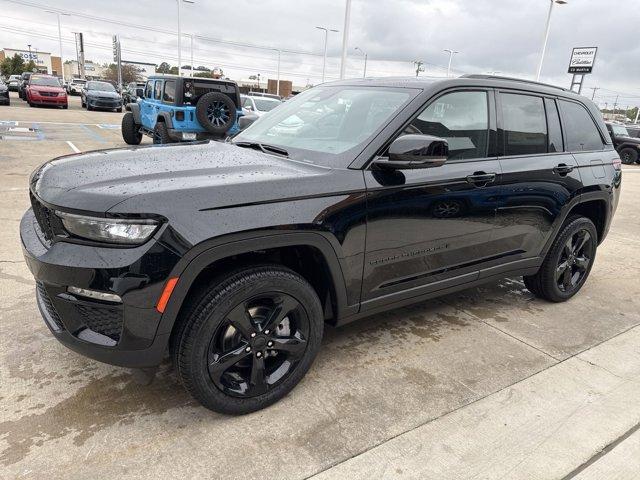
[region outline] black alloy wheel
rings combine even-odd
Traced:
[[[299,383],[309,369],[319,350],[324,328],[324,316],[321,303],[315,290],[302,276],[280,265],[263,265],[220,274],[208,283],[204,283],[187,297],[171,334],[170,349],[176,370],[185,387],[203,406],[217,412],[229,414],[244,414],[261,409],[278,401]]]
[[[309,319],[304,308],[295,298],[285,293],[271,292],[241,303],[231,310],[212,338],[208,353],[208,368],[211,379],[218,388],[227,394],[239,397],[253,397],[264,394],[286,378],[302,358],[306,348],[309,331]]]
[[[538,272],[532,275],[522,277],[526,287],[536,296],[552,302],[560,302],[568,300],[580,290],[586,281],[593,265],[596,255],[598,234],[594,223],[586,217],[575,215],[568,218],[560,230],[546,256]]]
[[[633,164],[637,162],[639,158],[639,151],[628,147],[621,150],[620,153],[621,162],[624,164]]]
[[[236,120],[236,105],[229,96],[220,92],[210,92],[203,95],[198,101],[196,105],[196,117],[198,121],[204,129],[211,133],[221,135],[227,132],[232,126]]]
[[[578,287],[582,282],[588,271],[591,264],[593,253],[595,249],[591,235],[586,229],[581,229],[576,232],[566,241],[558,262],[556,269],[556,282],[560,290],[566,293],[570,293]]]

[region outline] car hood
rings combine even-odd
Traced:
[[[46,163],[32,174],[30,181],[31,190],[42,200],[56,207],[102,213],[129,199],[126,206],[131,213],[151,213],[164,214],[163,208],[170,210],[176,203],[184,202],[194,209],[209,209],[267,201],[275,201],[318,193],[324,194],[346,188],[338,182],[327,179],[332,169],[289,160],[257,151],[219,142],[198,144],[182,144],[96,151],[83,154],[61,157]]]
[[[618,138],[621,142],[625,143],[632,144],[640,145],[640,138],[633,137],[629,136],[618,136]]]
[[[120,98],[120,95],[116,92],[115,92],[91,90],[87,92],[87,96],[110,98],[116,99]]]
[[[48,92],[63,93],[64,91],[65,90],[61,87],[45,86],[33,85],[29,85],[29,88],[31,88],[37,91],[44,92]]]

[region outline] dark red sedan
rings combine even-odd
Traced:
[[[64,109],[68,109],[68,103],[67,94],[60,84],[59,79],[53,76],[41,75],[32,75],[26,88],[26,99],[30,106],[43,105],[51,105],[61,107]]]

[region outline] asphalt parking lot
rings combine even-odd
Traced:
[[[124,146],[119,129],[121,113],[82,111],[78,97],[72,97],[69,110],[30,108],[12,93],[12,107],[0,107],[0,333],[0,478],[94,479],[99,478],[170,478],[351,479],[390,478],[625,479],[640,478],[640,223],[640,166],[624,166],[622,197],[611,231],[601,249],[587,284],[574,299],[559,305],[534,299],[518,277],[362,320],[342,329],[328,328],[322,351],[308,375],[288,397],[265,410],[238,418],[217,415],[197,405],[178,383],[167,360],[152,386],[137,385],[126,370],[94,362],[65,349],[50,335],[36,308],[33,279],[22,259],[18,229],[21,216],[28,207],[27,181],[30,171],[49,158],[81,151]]]

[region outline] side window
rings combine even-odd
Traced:
[[[426,107],[419,116],[406,127],[402,134],[423,134],[436,136],[446,139],[449,144],[449,159],[469,159],[486,157],[488,140],[488,106],[487,93],[482,91],[461,91],[443,95]]]
[[[581,105],[577,103],[568,101],[560,100],[564,130],[566,138],[566,150],[570,152],[600,150],[603,148],[603,143],[599,132],[593,120],[586,109]]]
[[[561,152],[564,150],[561,126],[556,103],[553,99],[545,98],[545,107],[547,115],[547,122],[549,131],[548,150],[550,152]]]
[[[500,93],[500,100],[502,107],[502,125],[504,144],[504,155],[533,155],[547,152],[547,129],[543,99],[540,97],[525,95]]]
[[[153,81],[149,81],[146,83],[145,92],[145,98],[149,99],[152,98],[153,86]]]
[[[154,88],[154,99],[159,100],[161,100],[162,96],[163,81],[161,80],[156,80]]]
[[[174,103],[175,101],[175,96],[176,84],[175,80],[169,80],[165,82],[163,98],[163,101],[169,103]]]

